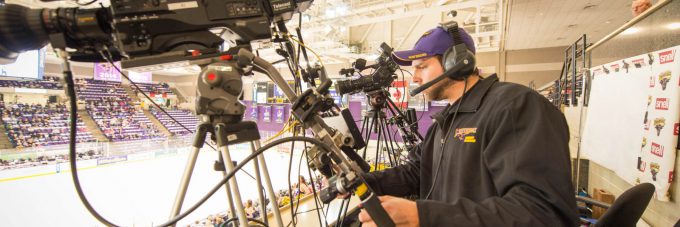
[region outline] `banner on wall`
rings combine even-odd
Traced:
[[[582,143],[583,153],[592,160],[614,171],[625,180],[632,184],[651,183],[656,187],[656,198],[662,201],[670,201],[670,185],[673,180],[678,140],[678,127],[680,119],[680,72],[680,61],[675,59],[676,53],[680,50],[679,46],[608,63],[592,68],[593,80],[589,106]]]
[[[272,106],[266,105],[264,106],[262,106],[263,117],[263,121],[266,122],[271,122],[271,118]]]
[[[273,108],[275,108],[274,112],[275,122],[278,123],[283,123],[284,121],[285,110],[285,106],[281,105],[278,105]]]
[[[254,121],[257,121],[258,119],[258,107],[256,103],[254,103],[250,105],[249,114],[250,119]]]
[[[408,81],[402,80],[398,80],[393,82],[391,87],[387,88],[390,95],[390,97],[396,106],[403,108],[406,108],[408,105],[408,98],[406,97],[410,97],[408,88],[407,90],[408,85]]]
[[[110,63],[106,62],[101,62],[103,63],[94,63],[94,80],[99,80],[121,82],[121,75]],[[115,62],[114,65],[120,69],[120,62]]]
[[[140,72],[128,71],[128,76],[132,82],[139,83],[151,84],[152,82],[152,72]]]

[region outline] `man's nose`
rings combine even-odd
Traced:
[[[420,73],[416,72],[413,77],[413,79],[412,77],[413,83],[420,85],[422,82],[422,80],[420,76]]]

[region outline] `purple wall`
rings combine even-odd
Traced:
[[[258,104],[258,119],[256,120],[259,129],[262,131],[276,132],[282,129],[286,120],[290,115],[291,104]],[[428,111],[416,111],[419,121],[419,131],[424,137],[428,129],[433,122],[430,116],[434,115],[443,109],[445,107],[439,106],[433,106],[428,102]],[[349,101],[349,108],[354,118],[358,128],[361,129],[362,125],[361,125],[363,117],[361,114],[362,108],[362,101]],[[280,123],[276,122],[276,110],[275,106],[284,106],[284,116],[283,114],[284,123]],[[246,105],[246,114],[243,120],[256,121],[249,115],[253,105],[253,101],[243,101]],[[270,123],[263,120],[263,112],[264,106],[272,106],[271,119]],[[401,137],[397,134],[395,139],[401,142]],[[371,139],[376,139],[378,135],[372,135]],[[388,113],[387,116],[388,118],[392,115]],[[392,128],[391,130],[396,130],[396,128]]]

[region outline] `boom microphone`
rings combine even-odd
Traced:
[[[460,71],[460,69],[467,65],[464,64],[458,64],[451,69],[447,71],[433,80],[426,83],[414,89],[410,92],[411,96],[413,97],[437,83],[442,80],[446,78],[450,78],[453,77],[456,72]]]

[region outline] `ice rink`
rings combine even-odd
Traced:
[[[79,171],[80,180],[86,195],[95,209],[107,219],[115,224],[123,226],[151,226],[160,224],[168,220],[183,171],[187,161],[188,152],[182,152],[171,156],[137,161],[130,161],[96,167]],[[80,201],[74,188],[70,173],[66,164],[61,167],[62,171],[58,173],[0,182],[0,226],[104,226],[90,215]],[[204,149],[199,155],[183,208],[188,208],[198,200],[222,178],[222,173],[213,170],[213,163],[218,157],[216,152]],[[287,180],[290,154],[273,150],[264,152],[275,191],[289,187]],[[227,207],[225,190],[221,189],[202,206],[180,222],[178,226],[183,226],[205,218],[209,215],[226,211]],[[244,202],[248,198],[255,200],[257,196],[255,181],[245,173],[239,172],[237,177]],[[231,155],[234,160],[240,160],[248,155],[250,151],[246,146],[231,146]],[[295,153],[293,159],[291,180],[297,182],[300,153]],[[303,162],[301,172],[309,180],[306,166]],[[253,167],[249,164],[245,168],[247,172],[253,174]]]

